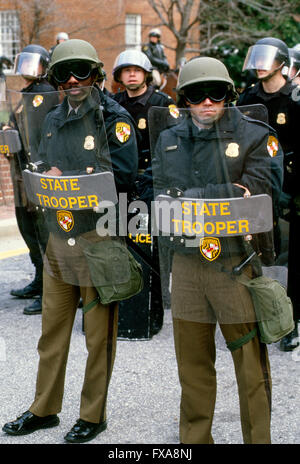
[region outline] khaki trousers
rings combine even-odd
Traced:
[[[85,304],[93,300],[97,294],[94,287],[78,287],[54,278],[44,271],[43,289],[42,333],[38,346],[38,350],[40,358],[37,379],[35,399],[30,408],[31,412],[42,417],[51,414],[55,414],[61,411],[64,390],[65,374],[70,343],[71,334],[80,296]],[[84,323],[86,342],[88,352],[83,387],[81,393],[80,418],[90,422],[97,423],[106,420],[106,405],[107,393],[115,356],[118,325],[118,304],[106,306],[99,304],[85,314]]]
[[[216,353],[214,336],[216,325],[211,323],[198,323],[174,319],[174,335],[176,355],[180,382],[182,390],[180,410],[180,442],[190,444],[204,444],[213,443],[211,429],[214,413],[217,386],[215,365]],[[239,394],[241,423],[244,443],[249,444],[261,444],[270,443],[271,387],[270,370],[266,346],[260,343],[256,335],[250,341],[231,353],[233,359]],[[226,342],[231,342],[247,334],[255,327],[255,323],[246,323],[233,325],[225,324],[220,327]]]

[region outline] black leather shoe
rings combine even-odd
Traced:
[[[42,295],[41,294],[41,288],[32,282],[23,288],[21,289],[12,289],[9,294],[18,298],[31,298]]]
[[[56,415],[49,415],[44,417],[40,417],[35,415],[29,411],[27,411],[21,415],[23,416],[18,417],[15,421],[7,423],[3,426],[2,431],[10,435],[24,435],[32,433],[37,430],[47,428],[54,427],[59,424],[59,417]]]
[[[31,315],[40,314],[42,313],[42,300],[41,298],[37,298],[34,302],[24,308],[23,313],[27,315]]]
[[[79,419],[72,428],[67,434],[64,438],[67,441],[71,443],[81,443],[89,441],[95,438],[96,436],[107,428],[107,424],[106,421],[99,423],[93,423],[85,421],[86,420]]]
[[[287,352],[292,351],[299,346],[298,326],[296,322],[296,324],[294,330],[287,335],[281,339],[279,347],[281,351],[283,351]]]

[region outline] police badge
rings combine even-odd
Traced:
[[[221,245],[219,239],[215,237],[205,237],[200,239],[200,251],[204,258],[210,261],[217,259],[220,254],[221,250]]]
[[[276,122],[278,123],[276,124],[286,124],[286,117],[285,113],[278,113]]]
[[[229,143],[225,152],[225,155],[229,157],[238,157],[239,155],[239,145],[236,143]]]
[[[95,144],[94,141],[94,137],[91,135],[89,135],[85,137],[84,145],[84,149],[89,150],[95,149],[94,148]]]

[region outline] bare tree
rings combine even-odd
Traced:
[[[176,48],[168,47],[176,52],[176,63],[178,64],[184,55],[190,53],[205,53],[210,54],[223,47],[231,47],[250,44],[259,38],[267,35],[274,35],[280,28],[287,17],[293,17],[299,4],[299,0],[177,0],[148,0],[149,4],[157,14],[160,24],[168,28],[173,34],[176,40]]]

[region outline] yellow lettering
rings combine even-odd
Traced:
[[[77,199],[78,200],[78,204],[79,208],[87,208],[88,206],[86,202],[86,197],[84,196],[78,196]]]
[[[214,233],[215,229],[215,227],[214,223],[209,223],[209,222],[204,224],[204,230],[205,234],[208,234],[209,235]]]
[[[184,215],[187,215],[191,213],[191,211],[189,203],[185,202],[183,202],[182,205],[182,210],[184,211],[182,211]]]
[[[243,228],[245,232],[249,232],[249,224],[248,220],[240,220],[238,221],[239,225],[239,232],[241,233],[243,230]]]
[[[223,231],[226,227],[226,223],[224,222],[216,222],[216,234],[219,235],[222,229]]]
[[[46,206],[50,207],[50,200],[48,196],[44,195],[43,196],[44,206]]]
[[[47,189],[47,184],[45,179],[43,178],[40,179],[41,186],[43,189]]]
[[[182,231],[185,235],[186,231],[187,228],[187,232],[190,234],[192,233],[191,228],[191,222],[187,221],[182,221]]]
[[[77,198],[75,197],[69,197],[69,208],[72,209],[77,202]]]
[[[230,203],[228,202],[224,203],[220,203],[220,215],[229,215],[231,214],[229,210],[228,212],[228,207]]]
[[[59,200],[59,206],[62,208],[66,209],[68,206],[68,202],[67,198],[63,197],[62,196]]]
[[[178,233],[179,231],[178,223],[182,222],[181,221],[177,219],[172,219],[172,222],[176,223],[175,224],[175,233]]]
[[[60,190],[62,191],[63,189],[61,185],[59,180],[57,179],[55,179],[54,184],[54,190]]]
[[[146,238],[145,234],[138,234],[138,241],[141,243],[145,243],[146,239]]]
[[[99,203],[97,195],[88,195],[87,199],[88,201],[88,206],[90,207],[94,207],[98,206],[98,202]]]
[[[217,215],[216,211],[216,207],[220,204],[216,203],[209,203],[209,205],[212,209],[212,215],[215,216]]]
[[[207,204],[204,202],[203,201],[202,207],[200,213],[200,215],[205,215],[203,214],[209,215],[210,215],[210,214]]]
[[[58,199],[55,197],[51,197],[50,200],[51,205],[53,208],[57,208],[59,204]]]
[[[230,234],[237,233],[236,225],[236,221],[228,221],[227,224],[227,232]]]
[[[80,190],[80,187],[78,185],[78,180],[77,178],[75,179],[70,179],[70,184],[71,190]]]
[[[201,222],[194,222],[192,226],[193,232],[197,234],[201,234],[203,229],[203,226]]]

